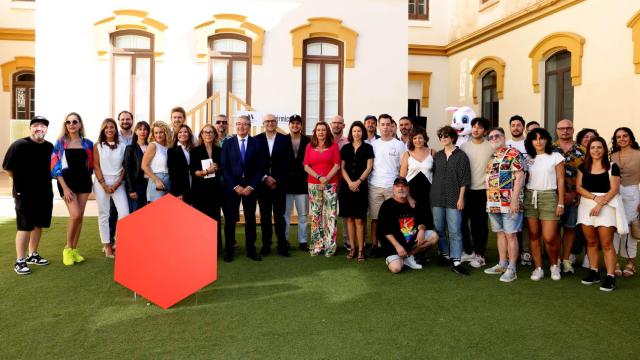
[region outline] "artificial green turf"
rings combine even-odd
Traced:
[[[617,290],[611,293],[600,292],[597,286],[580,285],[583,270],[558,282],[551,281],[548,276],[538,283],[528,280],[531,268],[519,267],[519,280],[509,284],[500,283],[497,278],[473,269],[471,277],[462,277],[430,263],[421,271],[406,271],[398,275],[387,273],[383,259],[372,259],[363,264],[345,261],[344,250],[332,258],[314,257],[296,250],[290,259],[271,255],[259,264],[247,259],[241,253],[231,265],[220,261],[218,281],[166,311],[148,303],[143,299],[133,300],[132,292],[113,282],[113,260],[104,259],[100,251],[96,218],[86,218],[80,248],[88,261],[66,268],[61,262],[66,219],[55,218],[52,228],[45,231],[39,252],[53,262],[47,267],[31,266],[33,274],[19,277],[13,272],[15,224],[13,219],[0,219],[0,359],[23,358],[187,358],[248,359],[313,358],[386,359],[409,358],[635,358],[640,351],[638,322],[640,287],[639,278],[619,279]],[[495,262],[495,245],[490,245],[488,263]],[[292,227],[291,239],[297,239],[296,228]]]

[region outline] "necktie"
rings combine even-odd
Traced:
[[[241,153],[241,157],[244,164],[245,159],[246,149],[245,144],[245,140],[247,139],[241,139],[241,145],[240,149]]]

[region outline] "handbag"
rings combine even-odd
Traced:
[[[639,216],[634,219],[634,220],[630,222],[629,227],[631,237],[635,238],[636,239],[640,239],[640,214]]]

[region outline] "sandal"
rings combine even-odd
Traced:
[[[359,250],[357,259],[358,263],[361,263],[365,261],[365,258],[363,250]]]
[[[617,262],[616,265],[614,272],[614,274],[617,278],[618,277],[622,276],[622,272],[619,264]]]
[[[355,256],[355,249],[351,248],[349,252],[346,257],[347,260],[352,260]]]
[[[635,273],[635,267],[633,263],[627,263],[624,270],[623,269],[622,275],[625,277],[630,277],[634,275]]]

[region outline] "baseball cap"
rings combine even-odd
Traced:
[[[36,116],[32,118],[30,122],[30,126],[36,123],[41,123],[45,125],[45,126],[49,126],[49,122],[45,117],[41,116]]]
[[[393,185],[400,185],[398,184],[408,185],[407,179],[405,177],[399,176],[394,180]]]

